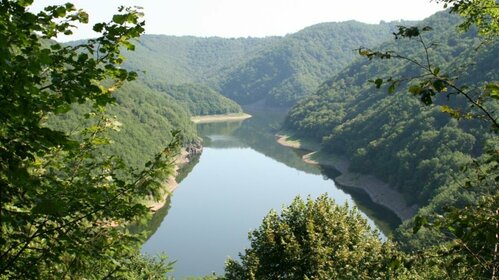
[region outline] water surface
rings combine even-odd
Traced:
[[[298,151],[277,145],[272,132],[273,121],[257,117],[243,122],[231,123],[203,124],[198,127],[200,134],[204,136],[204,150],[198,162],[179,186],[172,197],[161,223],[153,228],[154,233],[143,246],[142,251],[147,253],[154,254],[164,251],[172,260],[176,260],[174,276],[179,280],[188,276],[201,276],[213,273],[222,274],[225,260],[229,257],[235,258],[250,244],[247,238],[249,230],[256,229],[270,209],[280,210],[283,205],[288,205],[298,194],[304,198],[310,196],[314,198],[326,192],[339,204],[357,205],[368,214],[369,223],[374,227],[380,228],[386,232],[391,226],[390,213],[383,209],[376,209],[375,205],[362,193],[353,196],[338,188],[330,177],[334,177],[331,170],[325,171],[318,167],[303,163]]]

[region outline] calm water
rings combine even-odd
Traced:
[[[247,238],[249,231],[257,228],[270,209],[281,209],[283,205],[287,205],[298,195],[305,197],[310,196],[314,198],[326,192],[339,204],[347,202],[351,205],[358,205],[360,209],[367,213],[371,225],[384,229],[385,232],[397,222],[391,213],[374,205],[362,194],[352,196],[335,186],[330,170],[325,170],[303,163],[298,152],[275,144],[272,128],[274,124],[271,120],[279,120],[279,118],[264,118],[256,117],[241,123],[224,123],[200,125],[198,129],[205,139],[205,148],[197,163],[176,190],[166,210],[160,211],[151,227],[154,232],[147,242],[143,245],[142,251],[153,255],[164,251],[172,260],[176,260],[174,276],[179,280],[188,276],[202,276],[215,272],[222,275],[224,262],[229,256],[235,258],[250,244]]]

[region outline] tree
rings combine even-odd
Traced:
[[[415,77],[379,79],[371,80],[379,89],[384,83],[388,83],[388,92],[392,93],[402,81],[410,81],[409,92],[419,97],[424,105],[441,104],[438,100],[440,94],[449,98],[454,97],[463,99],[469,107],[442,105],[440,109],[457,119],[480,119],[489,124],[492,132],[489,136],[489,145],[480,158],[474,161],[473,165],[463,166],[463,173],[456,176],[454,181],[460,191],[470,191],[478,195],[476,202],[462,207],[447,205],[442,213],[433,213],[429,215],[419,215],[412,221],[415,234],[422,228],[435,233],[444,238],[441,243],[425,249],[411,258],[422,267],[438,267],[445,277],[452,279],[497,279],[499,271],[499,242],[497,232],[499,221],[499,192],[497,185],[499,178],[498,150],[497,146],[499,127],[497,112],[499,95],[499,81],[482,81],[478,84],[466,85],[458,82],[462,73],[455,74],[445,73],[431,60],[431,51],[438,45],[425,40],[423,33],[433,30],[430,26],[420,27],[407,27],[401,26],[395,34],[395,39],[416,39],[423,49],[425,55],[421,58],[411,57],[388,51],[374,51],[362,48],[358,50],[360,54],[370,59],[401,59],[409,62],[421,70],[421,74]],[[463,32],[475,28],[484,39],[483,43],[479,48],[496,43],[499,32],[499,4],[494,0],[436,0],[450,7],[450,12],[459,14],[464,18],[459,27]]]
[[[121,6],[110,22],[97,24],[92,28],[102,36],[74,45],[63,45],[53,41],[60,34],[71,35],[74,22],[88,23],[88,14],[69,3],[61,6],[50,6],[35,15],[27,10],[33,0],[1,0],[0,5],[0,100],[0,273],[0,278],[13,279],[42,279],[132,277],[162,278],[170,266],[164,260],[157,262],[142,258],[138,252],[139,236],[128,233],[126,226],[147,217],[151,211],[142,203],[146,197],[157,199],[163,195],[162,184],[167,176],[172,174],[173,161],[181,142],[181,137],[176,132],[172,142],[140,171],[127,168],[117,157],[104,157],[97,148],[110,142],[102,135],[105,130],[119,128],[119,122],[106,116],[104,107],[115,100],[111,93],[125,82],[135,79],[136,73],[119,68],[124,59],[120,52],[122,48],[133,50],[132,39],[138,37],[144,30],[140,10]],[[90,103],[93,109],[85,116],[91,124],[74,137],[45,125],[48,118],[68,112],[75,103]]]
[[[366,49],[359,49],[360,54],[372,59],[402,59],[418,67],[422,73],[408,79],[412,84],[409,91],[418,96],[425,105],[433,105],[440,94],[463,99],[471,109],[463,113],[461,107],[443,107],[443,111],[458,119],[469,118],[485,120],[492,129],[487,149],[462,176],[456,176],[459,191],[473,191],[478,195],[477,202],[463,207],[448,205],[443,214],[419,215],[414,221],[414,233],[423,228],[437,232],[445,238],[441,243],[410,254],[397,251],[390,242],[382,243],[375,238],[364,222],[346,207],[335,206],[325,195],[315,202],[309,199],[306,204],[298,198],[279,215],[273,211],[266,216],[260,228],[249,234],[251,245],[241,256],[241,261],[227,260],[226,269],[226,279],[369,279],[376,278],[399,279],[496,279],[499,268],[497,231],[499,222],[497,181],[499,181],[497,139],[497,81],[490,81],[471,87],[457,83],[459,76],[445,75],[431,60],[429,54],[434,45],[425,41],[422,32],[431,31],[431,27],[400,27],[395,35],[397,39],[416,39],[424,49],[422,59],[403,55],[388,51],[374,51]],[[461,28],[469,29],[472,23],[477,25],[479,33],[487,36],[485,44],[497,40],[497,3],[493,1],[441,0],[451,6],[451,12],[461,14],[465,17]],[[388,82],[388,92],[393,93],[404,79],[398,78],[378,79],[371,80],[378,88]]]
[[[480,34],[491,39],[499,34],[499,15],[498,4],[496,0],[476,0],[472,1],[468,0],[434,0],[438,3],[444,3],[444,8],[449,7],[449,12],[461,15],[465,19],[458,27],[463,31],[467,31],[473,26],[477,27]]]
[[[382,243],[377,231],[371,230],[366,221],[356,209],[352,209],[348,205],[338,206],[326,195],[322,195],[314,201],[310,198],[305,202],[298,196],[288,207],[284,207],[280,215],[274,211],[270,211],[259,228],[249,234],[251,245],[244,254],[240,254],[241,262],[230,259],[226,262],[226,279],[371,279],[379,277],[387,278],[396,276],[398,272],[391,269],[392,262],[396,261],[399,257],[391,242]]]

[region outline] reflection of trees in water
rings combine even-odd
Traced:
[[[197,164],[199,162],[200,156],[201,155],[197,155],[190,159],[190,161],[179,169],[176,178],[177,183],[179,183],[179,184],[184,180]]]
[[[134,233],[144,233],[145,237],[144,243],[155,233],[162,223],[166,217],[168,213],[171,206],[171,195],[167,198],[163,207],[158,210],[154,213],[149,221],[145,224],[135,224],[129,227],[129,230]],[[180,183],[184,180],[197,164],[199,161],[200,156],[198,155],[193,158],[186,164],[179,169],[176,178],[176,182]]]
[[[197,127],[198,134],[203,138],[203,146],[207,147],[216,148],[241,148],[248,147],[242,142],[233,136],[236,131],[241,127],[243,121],[231,121],[229,122],[222,122],[208,123],[198,124]]]
[[[171,196],[166,199],[165,205],[154,213],[149,221],[145,224],[135,224],[128,227],[129,231],[133,233],[140,233],[144,234],[145,240],[144,238],[144,243],[155,233],[160,226],[164,219],[167,215],[170,208]]]
[[[280,145],[276,142],[275,135],[279,130],[284,120],[287,113],[283,111],[259,110],[248,112],[254,116],[246,121],[235,132],[237,138],[247,144],[252,148],[259,152],[291,167],[311,174],[321,174],[326,179],[332,180],[341,174],[332,167],[318,167],[305,163],[301,157],[311,151],[287,148]],[[355,202],[357,207],[368,216],[385,235],[389,235],[401,222],[399,218],[391,211],[384,206],[374,203],[364,191],[339,185],[335,183],[338,188],[350,195]]]
[[[315,167],[306,163],[301,159],[301,155],[297,153],[294,149],[290,149],[281,145],[276,142],[275,135],[280,129],[287,113],[283,111],[262,110],[248,112],[253,115],[253,117],[244,121],[240,128],[236,130],[234,134],[238,139],[239,141],[243,142],[255,150],[267,156],[292,168],[297,169],[312,174],[320,174],[320,171]]]
[[[341,174],[333,168],[329,167],[324,167],[318,168],[303,161],[302,156],[310,152],[306,150],[294,149],[282,146],[276,142],[275,135],[279,130],[286,116],[286,112],[261,109],[246,110],[248,113],[252,114],[252,118],[243,121],[231,122],[207,123],[198,125],[198,133],[204,138],[204,147],[219,148],[231,148],[250,147],[260,153],[286,165],[286,166],[311,174],[321,175],[326,179],[332,180]],[[353,188],[346,187],[336,184],[338,188],[351,195],[357,206],[360,210],[368,216],[385,235],[389,235],[401,222],[399,218],[392,212],[388,209],[373,202],[367,194],[361,190]]]
[[[366,214],[387,237],[392,234],[394,229],[398,227],[402,222],[397,215],[387,208],[381,205],[374,203],[366,192],[361,189],[343,186],[335,182],[336,187],[340,189],[351,196],[359,210]],[[323,174],[324,178],[332,180],[342,174],[332,167],[325,166],[321,166],[321,173]]]

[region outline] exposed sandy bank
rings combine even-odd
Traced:
[[[392,188],[386,183],[371,175],[349,172],[350,161],[343,157],[337,155],[327,154],[317,152],[318,148],[316,144],[308,144],[296,139],[291,139],[286,135],[276,135],[278,143],[284,146],[309,150],[314,151],[305,155],[301,158],[307,163],[334,167],[337,170],[342,174],[334,179],[339,184],[346,187],[361,189],[367,193],[373,202],[384,206],[392,211],[403,221],[412,217],[417,213],[418,205],[409,206],[402,194]]]
[[[195,123],[206,123],[219,122],[236,121],[243,120],[251,117],[251,115],[244,113],[238,113],[234,114],[214,115],[199,116],[195,116],[191,117],[191,121]]]
[[[164,206],[166,202],[168,197],[178,186],[176,179],[179,169],[188,163],[189,163],[193,156],[200,154],[202,150],[202,146],[199,145],[198,147],[183,148],[180,153],[177,157],[173,174],[168,178],[167,182],[165,182],[163,190],[164,194],[163,198],[159,201],[148,201],[144,204],[151,209],[151,211],[155,212],[160,209]]]

